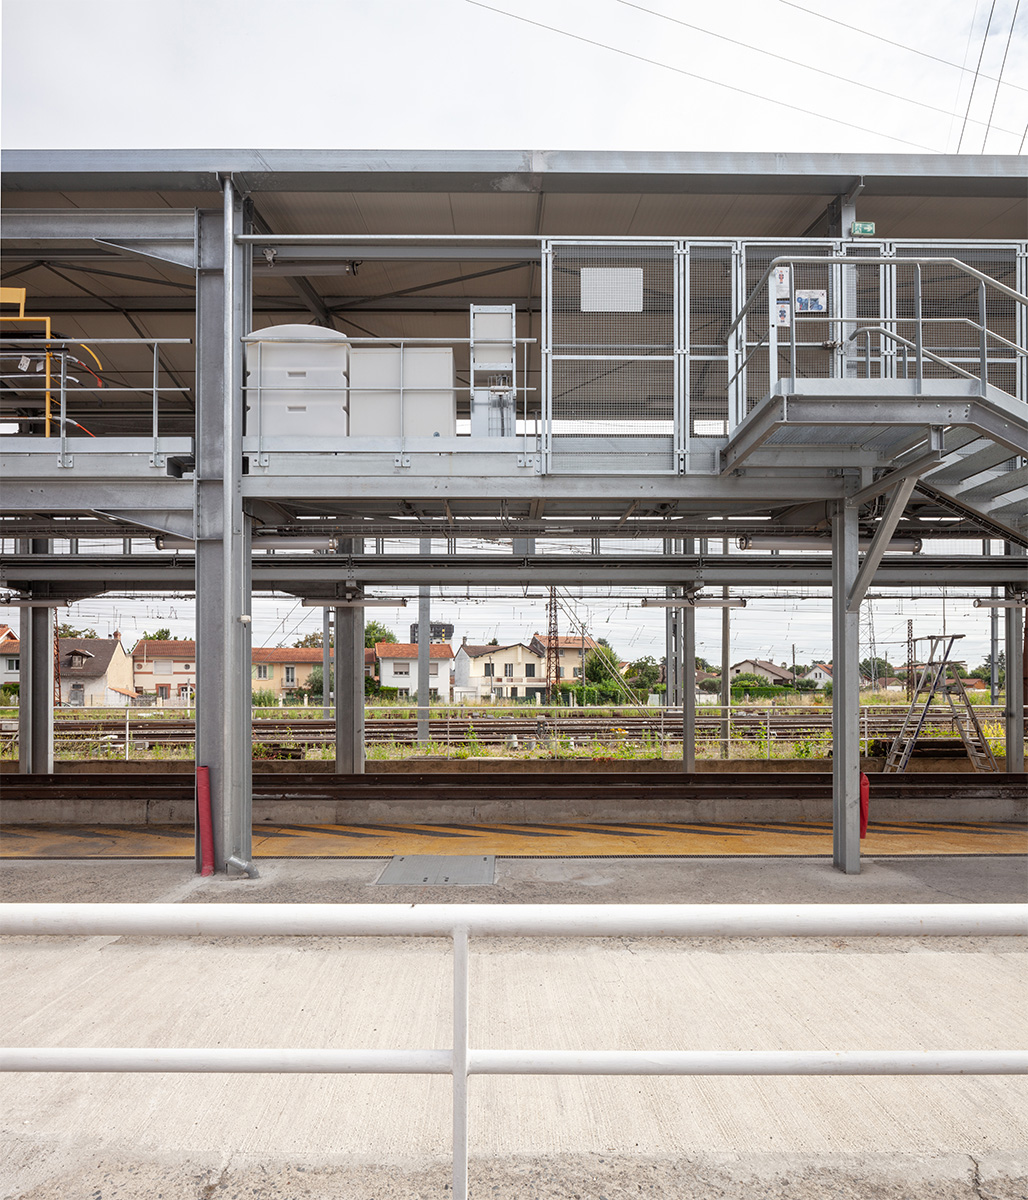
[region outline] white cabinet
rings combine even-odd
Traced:
[[[423,347],[355,346],[350,349],[349,372],[350,385],[349,430],[351,437],[434,437],[451,438],[456,436],[456,401],[453,350],[448,347]]]
[[[256,331],[246,338],[247,433],[252,436],[260,432],[263,437],[321,437],[346,436],[348,432],[347,390],[350,348],[346,336],[324,327],[303,325],[283,325]]]

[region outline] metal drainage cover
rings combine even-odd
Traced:
[[[376,882],[383,885],[434,885],[467,886],[490,885],[494,883],[495,856],[450,856],[406,855],[393,857]]]

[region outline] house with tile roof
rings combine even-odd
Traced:
[[[730,669],[730,679],[734,679],[741,674],[752,674],[760,676],[767,680],[769,685],[776,686],[784,686],[791,685],[793,681],[793,673],[785,666],[780,667],[768,660],[750,659],[732,665]]]
[[[152,696],[159,705],[188,706],[193,702],[196,685],[196,640],[154,639],[140,639],[132,649],[134,691],[141,696]]]
[[[805,674],[802,677],[803,681],[809,681],[815,683],[819,691],[832,682],[832,666],[822,663],[815,663],[813,667]]]
[[[132,703],[136,695],[133,680],[132,659],[125,649],[119,632],[109,639],[91,638],[60,638],[58,642],[58,660],[61,683],[60,703],[65,706],[86,707],[124,707]],[[0,640],[0,686],[20,681],[20,641],[15,637]]]
[[[578,684],[584,682],[584,662],[590,651],[599,648],[599,643],[587,635],[579,634],[570,636],[561,636],[557,638],[558,652],[558,680],[564,680]],[[548,641],[547,636],[535,632],[529,644],[531,649],[542,658],[544,678]]]
[[[269,690],[275,693],[277,702],[294,698],[298,689],[305,687],[312,670],[323,665],[323,652],[321,647],[258,647],[251,650],[251,674],[253,690]]]
[[[414,643],[401,643],[379,642],[375,646],[375,655],[379,668],[379,680],[382,687],[396,688],[399,696],[407,697],[417,692],[417,675],[418,645]],[[429,646],[430,694],[432,698],[450,699],[450,668],[454,655],[450,645],[436,643]]]
[[[530,645],[520,642],[503,645],[470,644],[465,641],[458,649],[454,658],[454,698],[473,702],[485,699],[544,699],[546,690],[545,659]]]

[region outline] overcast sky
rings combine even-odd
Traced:
[[[5,148],[465,148],[855,152],[1018,153],[1028,128],[1028,3],[1013,21],[1018,0],[939,0],[929,3],[739,0],[716,4],[661,0],[339,0],[4,0],[2,142]],[[794,642],[800,662],[832,653],[827,603],[796,599],[756,599],[733,619],[732,660],[754,655],[784,662]],[[902,659],[909,616],[919,635],[947,628],[967,631],[965,657],[977,664],[988,650],[988,616],[973,609],[964,589],[955,597],[871,602],[878,647],[887,658]],[[517,639],[544,627],[542,603],[451,599],[435,605],[435,616],[456,623],[457,640]],[[73,622],[132,637],[162,625],[191,637],[193,602],[103,599],[84,602],[69,613]],[[576,606],[580,618],[627,657],[663,654],[663,616],[620,599],[591,599]],[[320,615],[281,599],[255,603],[254,645],[288,644],[320,623]],[[719,657],[720,615],[698,616],[698,653]],[[376,613],[403,637],[416,609]],[[865,614],[861,653],[866,655],[869,629]],[[0,616],[17,627],[17,612],[7,609]]]

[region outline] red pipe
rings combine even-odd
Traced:
[[[210,876],[214,874],[214,850],[209,767],[199,766],[197,770],[197,808],[201,853],[201,876]]]
[[[860,839],[866,838],[869,812],[869,778],[865,773],[861,773],[860,778]]]

